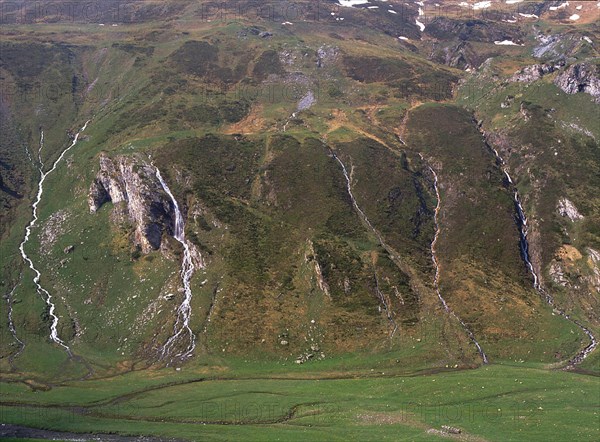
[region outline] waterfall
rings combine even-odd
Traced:
[[[41,168],[42,167],[43,167],[42,155],[42,151],[44,146],[44,133],[43,129],[40,128],[40,143],[38,153],[38,160]]]
[[[43,298],[49,308],[49,314],[52,320],[50,328],[50,339],[64,348],[71,357],[72,355],[70,348],[59,338],[57,328],[59,320],[55,313],[55,305],[52,301],[52,297],[48,291],[40,284],[41,274],[25,251],[25,246],[29,240],[33,228],[38,220],[38,206],[41,201],[43,194],[43,185],[47,177],[54,172],[68,151],[72,149],[77,144],[79,136],[86,128],[89,122],[89,119],[75,136],[69,146],[61,152],[59,156],[52,165],[51,169],[45,172],[43,170],[43,163],[40,164],[40,178],[36,198],[32,206],[32,218],[29,224],[26,226],[24,238],[19,247],[20,252],[23,259],[35,275],[33,281],[36,286],[38,292]],[[43,130],[41,132],[40,152],[43,146]]]
[[[164,180],[159,169],[155,167],[157,177],[160,182],[163,189],[167,194],[171,200],[175,214],[173,237],[183,246],[184,254],[181,266],[181,278],[184,290],[184,298],[177,310],[177,319],[174,327],[173,334],[166,342],[161,349],[161,358],[168,357],[175,344],[182,339],[187,339],[186,348],[174,357],[184,359],[191,356],[196,346],[195,340],[195,336],[189,325],[191,314],[191,307],[192,293],[190,284],[195,268],[190,247],[185,237],[185,223],[179,206],[176,200],[167,184]]]

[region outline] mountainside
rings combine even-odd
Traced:
[[[599,6],[596,2],[431,2],[301,0],[266,3],[239,1],[96,2],[94,12],[41,1],[37,6],[0,1],[3,10],[0,49],[0,231],[1,243],[0,380],[36,386],[97,379],[137,372],[158,373],[165,367],[217,374],[240,362],[321,370],[337,366],[399,373],[498,364],[521,364],[598,375],[600,326],[600,101]]]

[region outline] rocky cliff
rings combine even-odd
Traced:
[[[156,176],[155,169],[142,158],[119,156],[113,159],[102,153],[100,159],[100,169],[90,188],[88,199],[90,212],[95,213],[105,202],[112,202],[117,210],[128,217],[134,226],[134,242],[140,247],[143,254],[160,248],[163,232],[172,235],[173,226],[172,207],[168,196],[162,189],[161,185]]]
[[[596,102],[600,103],[600,79],[598,66],[590,63],[582,63],[572,65],[562,73],[555,78],[555,84],[567,94],[575,94],[579,92],[587,93],[593,96]]]

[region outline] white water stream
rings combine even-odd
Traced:
[[[483,139],[490,150],[495,154],[496,160],[504,174],[513,191],[513,199],[517,214],[517,222],[520,234],[520,246],[523,259],[533,279],[533,286],[547,303],[558,314],[578,327],[588,336],[590,343],[575,355],[569,362],[570,366],[576,365],[585,359],[597,347],[598,342],[591,331],[556,305],[553,298],[545,289],[541,284],[539,278],[531,261],[527,236],[528,236],[528,223],[526,215],[522,206],[521,199],[517,188],[507,170],[505,162],[496,149],[495,149],[485,141],[485,134]]]
[[[434,214],[435,234],[431,244],[431,256],[435,271],[434,278],[434,285],[436,293],[446,312],[454,317],[461,325],[475,346],[484,364],[488,364],[488,358],[486,354],[470,329],[467,325],[454,311],[450,309],[442,295],[439,285],[440,272],[440,268],[435,247],[437,243],[440,234],[439,217],[439,212],[441,208],[441,197],[438,184],[439,180],[436,172],[431,166],[427,165],[434,178],[434,188],[436,195],[437,202]],[[423,155],[419,154],[420,158],[424,161]]]
[[[41,274],[25,251],[25,246],[29,240],[32,230],[38,219],[38,206],[41,201],[43,194],[43,184],[48,176],[53,173],[68,151],[72,149],[77,143],[79,136],[86,128],[89,122],[89,119],[76,135],[68,147],[64,149],[48,171],[44,172],[43,169],[44,165],[41,163],[39,168],[40,176],[36,198],[32,206],[32,219],[25,229],[25,236],[19,247],[20,252],[23,259],[35,275],[33,281],[36,286],[38,292],[43,298],[49,308],[49,314],[52,320],[50,328],[50,339],[64,348],[71,357],[72,355],[70,348],[59,338],[57,328],[59,320],[55,313],[55,305],[49,292],[40,284]],[[43,130],[41,133],[40,147],[38,156],[41,162],[41,152],[43,146]]]
[[[173,334],[166,342],[161,349],[161,358],[169,357],[173,348],[182,339],[187,340],[186,348],[174,356],[177,358],[184,359],[191,356],[196,346],[196,339],[194,334],[189,325],[191,314],[191,306],[192,294],[190,282],[195,270],[190,247],[185,238],[185,223],[181,211],[177,202],[166,182],[164,180],[159,169],[155,167],[156,175],[164,190],[171,199],[175,213],[175,222],[174,226],[173,237],[183,246],[184,252],[181,268],[181,278],[184,290],[184,298],[177,311],[177,319],[174,327]]]
[[[359,206],[354,196],[351,185],[352,180],[344,164],[333,151],[332,155],[342,168],[347,185],[347,190],[355,209],[359,214],[363,221],[365,222],[375,235],[383,248],[390,252],[391,248],[389,248],[378,231],[374,227],[366,215]],[[377,296],[386,314],[386,316],[393,328],[390,338],[392,338],[396,332],[398,327],[393,317],[392,312],[384,295],[380,290],[376,272],[374,269]]]
[[[18,344],[20,348],[15,354],[10,356],[11,360],[17,357],[25,348],[25,343],[18,337],[15,325],[13,319],[13,300],[14,294],[22,279],[23,273],[21,272],[18,279],[16,283],[6,297],[7,304],[8,308],[8,325],[10,333]]]

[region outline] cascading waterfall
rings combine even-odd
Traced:
[[[488,357],[470,329],[467,325],[454,311],[450,309],[442,295],[439,285],[440,268],[435,247],[437,243],[440,234],[439,219],[439,212],[441,208],[441,197],[438,186],[439,180],[436,172],[431,166],[427,165],[434,178],[434,188],[436,195],[437,202],[434,215],[435,234],[431,244],[431,255],[435,273],[434,274],[434,286],[437,295],[446,312],[454,317],[461,325],[475,346],[484,364],[488,364]],[[423,156],[419,153],[421,160],[425,162]]]
[[[365,222],[375,235],[383,248],[389,251],[391,250],[384,241],[382,237],[372,224],[366,215],[359,206],[352,192],[351,178],[344,164],[334,152],[331,152],[334,158],[341,166],[347,185],[347,190],[355,209],[359,214],[363,221]],[[375,275],[377,296],[386,314],[387,319],[393,327],[393,330],[390,337],[392,338],[396,332],[398,327],[392,315],[392,311],[389,307],[385,297],[380,291],[376,272]]]
[[[181,340],[188,340],[184,350],[174,356],[174,358],[185,359],[191,356],[196,346],[196,339],[194,334],[189,325],[191,314],[191,307],[192,293],[190,284],[195,268],[190,247],[185,237],[185,224],[181,211],[177,202],[166,182],[164,180],[159,169],[155,167],[157,177],[160,182],[163,189],[171,199],[175,213],[175,222],[174,226],[173,237],[183,246],[184,252],[181,268],[181,278],[184,290],[184,299],[178,308],[176,322],[174,326],[173,334],[166,342],[161,349],[161,359],[168,357],[174,347]]]
[[[32,206],[32,219],[25,229],[25,236],[19,247],[20,252],[23,259],[35,275],[33,281],[36,286],[38,292],[43,298],[49,308],[49,314],[52,320],[50,328],[50,339],[64,348],[71,357],[72,355],[70,348],[59,338],[57,328],[59,319],[55,312],[56,307],[49,292],[40,285],[41,274],[25,251],[25,246],[29,240],[32,230],[38,219],[38,206],[41,201],[43,194],[43,185],[47,177],[55,170],[66,154],[70,150],[77,144],[79,136],[86,128],[89,122],[89,119],[74,137],[71,144],[65,149],[64,149],[48,171],[44,172],[43,169],[44,164],[40,163],[39,172],[40,170],[40,179],[38,183],[38,190],[36,198]],[[43,146],[43,130],[41,134],[40,153]],[[41,161],[41,153],[39,156]]]
[[[283,132],[286,132],[287,127],[290,121],[296,117],[296,112],[293,112],[291,115],[286,121],[283,126]]]
[[[583,361],[597,347],[598,342],[592,332],[586,327],[563,310],[556,306],[553,298],[540,283],[540,280],[531,261],[528,239],[528,223],[526,215],[522,205],[520,196],[517,188],[507,170],[506,164],[498,151],[491,146],[487,141],[483,133],[485,145],[495,154],[496,161],[506,178],[513,191],[513,199],[517,216],[516,219],[520,234],[520,248],[522,257],[533,279],[533,287],[553,310],[561,316],[575,325],[580,329],[588,336],[590,343],[569,360],[569,366],[573,366]]]

